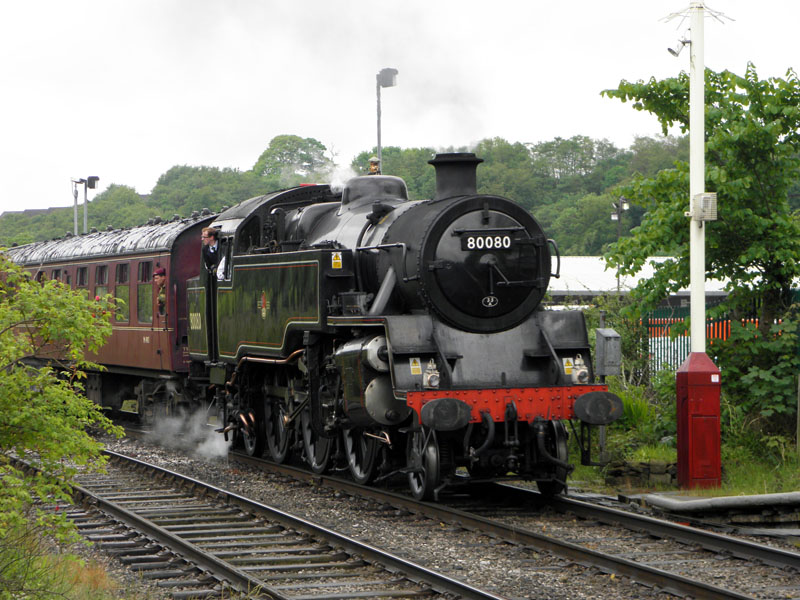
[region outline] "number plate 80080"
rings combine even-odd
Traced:
[[[476,251],[489,250],[509,250],[513,247],[514,241],[513,237],[507,233],[504,234],[490,233],[485,234],[474,232],[462,234],[461,239],[461,249],[469,251],[478,250]]]

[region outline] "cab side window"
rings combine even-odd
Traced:
[[[260,220],[257,215],[251,217],[239,230],[237,233],[235,254],[244,254],[253,252],[254,249],[260,246],[260,230],[261,232]]]
[[[232,271],[231,265],[233,241],[233,238],[220,239],[220,245],[221,259],[217,269],[217,280],[230,280]]]

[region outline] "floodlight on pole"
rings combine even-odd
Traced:
[[[99,180],[99,176],[89,176],[88,178],[72,179],[73,188],[74,210],[74,235],[78,236],[78,208],[77,204],[78,192],[78,186],[83,184],[84,190],[83,232],[88,234],[88,189],[95,189]]]
[[[692,41],[684,39],[680,39],[675,48],[668,48],[668,52],[674,56],[674,57],[678,57],[686,45],[690,45]]]
[[[380,169],[382,166],[382,156],[381,133],[381,95],[380,91],[382,87],[393,87],[397,85],[397,78],[398,70],[393,68],[385,68],[376,74],[377,113],[377,156]]]
[[[611,220],[617,222],[617,244],[620,240],[622,231],[622,216],[623,212],[629,210],[630,206],[628,199],[621,196],[617,202],[612,202],[613,211],[610,216]],[[617,293],[621,290],[620,282],[619,267],[617,270]]]
[[[74,205],[73,215],[74,219],[74,235],[78,236],[78,185],[86,184],[86,180],[82,178],[78,179],[71,179],[73,189],[72,190]]]

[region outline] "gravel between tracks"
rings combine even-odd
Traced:
[[[417,520],[369,501],[346,497],[334,491],[295,481],[264,474],[240,465],[229,465],[225,457],[203,458],[181,449],[154,446],[127,438],[120,441],[105,440],[108,449],[176,471],[328,526],[360,541],[382,548],[400,556],[510,599],[528,599],[673,598],[673,596],[634,583],[629,580],[582,567],[559,557],[503,542],[444,524],[432,525],[430,519]]]

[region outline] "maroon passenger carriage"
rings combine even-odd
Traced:
[[[58,279],[77,290],[84,290],[89,297],[103,296],[108,293],[121,300],[117,313],[112,319],[112,335],[98,353],[88,358],[106,367],[106,373],[88,373],[87,392],[91,399],[107,408],[139,417],[143,423],[151,423],[162,413],[172,413],[182,406],[188,407],[205,394],[205,376],[191,377],[187,343],[186,280],[199,275],[200,231],[213,218],[207,210],[201,215],[166,222],[156,219],[145,225],[128,229],[103,231],[14,247],[6,251],[12,260],[21,265],[37,279]],[[166,303],[161,311],[153,279],[153,272],[160,267],[166,268]]]

